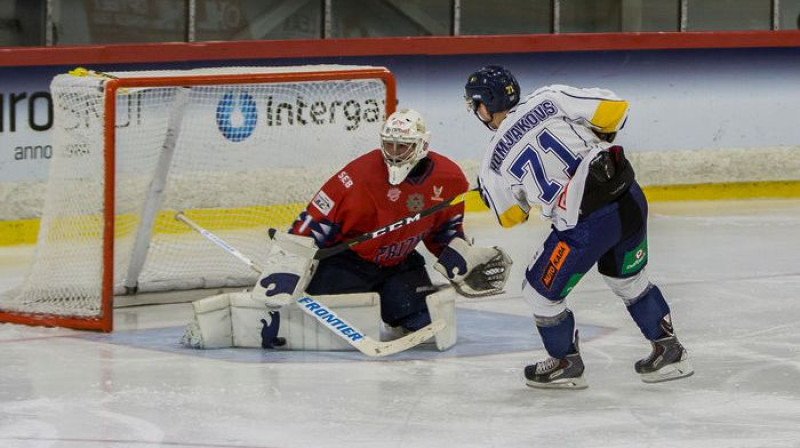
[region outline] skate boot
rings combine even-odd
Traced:
[[[648,383],[656,383],[691,376],[694,372],[688,360],[688,354],[684,347],[679,343],[676,336],[669,331],[666,336],[651,342],[652,346],[652,351],[648,357],[640,360],[635,363],[635,371],[640,374],[643,382]]]
[[[578,335],[576,331],[574,344],[575,348],[574,352],[569,354],[563,359],[551,357],[547,359],[526,367],[524,372],[527,386],[535,388],[564,389],[583,389],[589,387],[583,376],[584,366],[578,347]]]

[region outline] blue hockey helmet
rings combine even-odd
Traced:
[[[483,103],[491,114],[513,108],[520,101],[520,87],[514,75],[508,70],[501,66],[495,65],[488,65],[470,75],[465,86],[465,97],[468,106],[473,112],[477,111],[479,103]]]

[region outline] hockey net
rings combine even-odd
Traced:
[[[21,287],[0,296],[0,321],[112,331],[114,296],[164,291],[181,291],[251,286],[257,278],[250,269],[174,219],[178,210],[262,264],[267,250],[267,228],[287,229],[321,184],[354,157],[379,146],[379,127],[396,102],[394,78],[384,67],[326,66],[218,68],[171,71],[95,73],[80,69],[55,77],[51,85],[56,125],[45,204],[32,266]]]

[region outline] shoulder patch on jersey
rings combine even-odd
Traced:
[[[337,178],[341,181],[344,186],[348,189],[352,187],[354,183],[352,179],[347,172],[343,170],[337,176]]]
[[[320,190],[317,194],[312,200],[312,204],[324,215],[327,216],[335,204],[335,203],[324,191]]]

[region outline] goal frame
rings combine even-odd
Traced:
[[[131,88],[166,87],[188,87],[212,85],[263,84],[272,83],[334,81],[361,79],[376,79],[382,81],[386,87],[385,110],[386,117],[395,111],[397,100],[395,78],[391,71],[382,67],[309,71],[239,74],[201,74],[182,76],[145,76],[124,78],[108,75],[103,84],[104,106],[103,153],[104,175],[102,249],[102,263],[100,312],[99,316],[64,316],[49,314],[0,311],[0,322],[30,325],[67,328],[105,332],[113,331],[114,321],[113,317],[114,287],[114,255],[116,175],[116,115],[117,93],[120,89]]]

